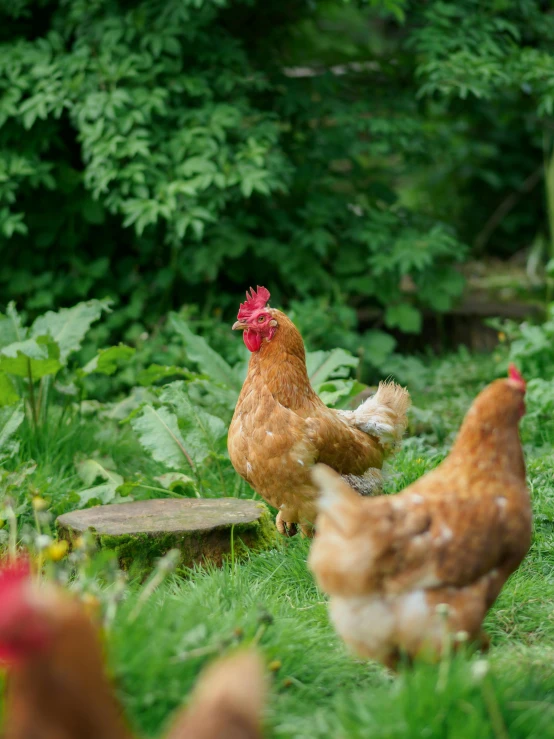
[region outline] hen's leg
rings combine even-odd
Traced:
[[[479,636],[478,645],[479,643],[479,649],[483,652],[488,652],[490,648],[490,638],[488,634],[482,629]]]
[[[389,669],[393,674],[398,674],[399,670],[399,666],[412,667],[413,665],[413,659],[408,654],[401,654],[398,649],[392,649],[381,660],[385,667]]]
[[[283,520],[281,511],[279,511],[276,518],[276,527],[280,534],[290,537],[295,535],[297,532],[297,527],[296,523],[288,523]]]
[[[315,531],[314,526],[311,524],[300,524],[300,528],[301,532],[305,537],[309,538],[313,538]]]

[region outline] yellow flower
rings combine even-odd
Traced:
[[[43,498],[37,495],[33,497],[32,502],[33,507],[35,511],[41,511],[45,510],[48,506],[48,505],[47,501]]]
[[[49,559],[55,562],[60,561],[66,554],[68,550],[69,546],[68,542],[64,540],[60,540],[51,544],[46,550],[46,554]]]
[[[506,336],[504,332],[499,332],[498,334],[498,338],[500,342],[504,342],[506,340]]]
[[[270,671],[275,672],[276,672],[281,668],[282,664],[280,660],[273,660],[273,661],[269,663],[268,667]]]

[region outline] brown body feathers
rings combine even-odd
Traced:
[[[393,383],[381,383],[378,392],[354,411],[337,411],[326,407],[311,387],[306,367],[304,344],[296,327],[281,311],[265,307],[250,317],[252,325],[239,321],[234,325],[253,335],[244,339],[249,347],[260,347],[252,352],[247,376],[240,395],[229,431],[228,447],[231,460],[238,473],[268,502],[279,510],[279,519],[288,523],[313,524],[316,516],[316,492],[310,472],[315,463],[323,462],[341,474],[350,476],[349,481],[362,492],[374,492],[380,489],[380,470],[386,455],[399,441],[406,427],[406,412],[410,402],[408,392]],[[260,318],[260,311],[267,319],[268,333],[260,338],[255,324]]]
[[[523,454],[518,433],[518,421],[523,411],[524,384],[513,379],[495,381],[479,395],[468,412],[451,453],[442,464],[397,495],[361,499],[331,470],[322,466],[313,471],[320,490],[318,532],[308,560],[321,588],[331,596],[330,613],[338,632],[359,653],[393,666],[402,652],[412,657],[427,653],[437,656],[443,648],[445,629],[451,633],[464,632],[471,641],[487,640],[480,630],[484,616],[497,597],[508,576],[517,568],[529,548],[531,533],[531,504],[526,484]]]

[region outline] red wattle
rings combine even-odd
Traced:
[[[254,330],[250,329],[246,329],[243,333],[243,339],[246,346],[250,352],[255,352],[259,350],[261,346],[262,342],[262,336]]]

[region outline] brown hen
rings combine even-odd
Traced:
[[[306,368],[304,345],[300,333],[284,313],[267,305],[270,295],[264,287],[258,287],[257,293],[253,290],[241,306],[233,328],[243,330],[245,344],[252,354],[247,374],[229,430],[228,449],[235,470],[270,504],[279,509],[276,523],[280,533],[293,533],[298,523],[305,534],[310,535],[316,515],[316,490],[310,475],[311,467],[319,461],[339,472],[360,494],[373,494],[381,489],[381,467],[386,456],[396,448],[407,425],[406,413],[410,403],[409,392],[393,383],[381,383],[377,392],[353,411],[341,411],[327,408],[311,387]]]
[[[173,727],[167,735],[167,739],[262,739],[261,718],[266,690],[266,681],[262,660],[255,651],[243,651],[231,657],[219,660],[208,668],[202,676],[192,696],[190,706],[178,716]]]
[[[2,739],[133,739],[106,672],[97,625],[91,620],[83,603],[61,589],[48,584],[40,586],[31,580],[28,563],[21,561],[0,569],[0,666],[4,663],[8,668],[7,693]],[[213,664],[204,674],[187,708],[179,712],[166,739],[261,739],[260,723],[266,687],[262,661],[255,651],[245,651]]]
[[[494,381],[479,394],[468,412],[449,456],[436,468],[396,495],[363,500],[335,472],[321,464],[312,473],[321,493],[318,503],[317,534],[309,556],[309,564],[321,588],[330,595],[330,616],[338,632],[356,652],[394,667],[402,653],[411,658],[422,654],[436,659],[445,647],[445,636],[460,632],[471,641],[486,644],[488,639],[481,629],[484,616],[494,602],[509,575],[518,567],[528,550],[531,536],[531,505],[527,488],[523,454],[517,424],[524,411],[525,383],[515,368],[510,368],[510,379]]]
[[[105,674],[103,654],[97,630],[82,603],[60,589],[50,585],[39,586],[31,580],[28,565],[23,561],[0,570],[0,660],[9,664],[4,739],[118,739],[131,739],[131,734]]]

